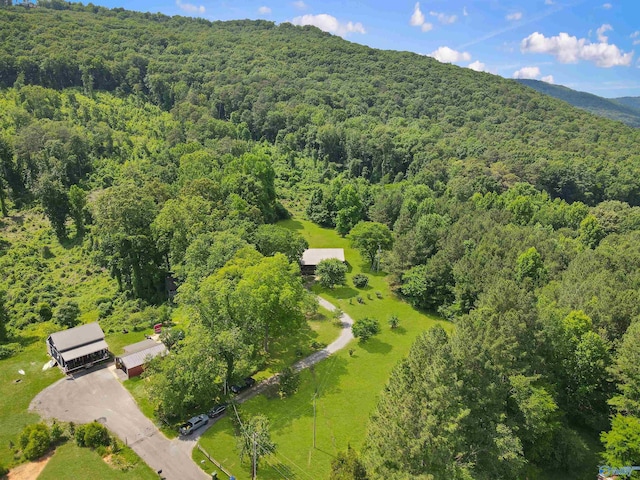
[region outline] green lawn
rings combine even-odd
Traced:
[[[370,286],[363,290],[354,288],[349,278],[360,272],[369,274],[368,267],[362,260],[358,252],[349,248],[348,239],[340,238],[333,230],[323,229],[309,222],[301,220],[288,220],[279,224],[298,231],[307,238],[311,247],[343,247],[350,267],[347,286],[330,290],[314,287],[314,291],[338,306],[356,319],[366,316],[379,318],[383,332],[365,344],[353,342],[350,348],[341,351],[316,366],[313,371],[303,371],[300,389],[293,397],[283,400],[272,394],[261,395],[241,406],[242,415],[265,414],[271,421],[273,438],[278,447],[275,457],[264,459],[259,478],[268,479],[282,478],[281,472],[290,471],[299,478],[319,479],[328,478],[331,461],[338,452],[350,445],[359,450],[364,440],[369,416],[395,364],[404,357],[418,334],[439,322],[450,330],[451,324],[439,320],[436,316],[417,311],[392,294],[382,272],[370,276]],[[250,479],[249,463],[240,464],[230,421],[226,419],[217,423],[199,441],[210,455],[227,467],[239,479]],[[316,449],[313,448],[313,395],[317,391]],[[400,318],[400,327],[392,331],[385,322],[392,313]],[[355,299],[360,294],[366,303],[360,305]],[[201,461],[201,454],[194,454],[194,459]],[[376,291],[382,295],[380,300],[376,295]],[[351,347],[354,355],[348,354]]]
[[[41,418],[36,414],[28,412],[28,406],[36,394],[63,376],[57,367],[42,372],[42,366],[48,361],[43,336],[52,326],[48,323],[32,326],[24,330],[19,340],[24,344],[24,350],[15,356],[0,361],[0,430],[0,462],[6,466],[13,465],[20,462],[20,458],[14,458],[14,453],[9,446],[10,442],[17,443],[17,438],[22,429],[28,424],[38,422]],[[25,375],[18,374],[18,370],[23,370]]]
[[[103,480],[134,479],[138,480],[153,479],[158,480],[158,475],[141,460],[131,449],[125,448],[122,454],[131,467],[124,471],[113,467],[106,463],[98,453],[86,448],[81,448],[72,442],[68,442],[57,448],[53,456],[39,476],[38,480],[71,480],[87,478],[93,478]]]

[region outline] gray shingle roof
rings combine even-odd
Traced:
[[[124,347],[124,355],[132,354],[149,348],[157,345],[157,342],[151,339],[147,339]]]
[[[74,349],[65,351],[60,354],[66,363],[77,358],[104,350],[108,350],[108,345],[104,340],[100,340]]]
[[[311,266],[318,265],[319,262],[326,259],[337,259],[343,262],[345,261],[344,250],[343,248],[313,248],[305,250],[300,263],[303,266]]]
[[[104,340],[105,335],[97,322],[94,322],[58,332],[52,333],[50,337],[58,352],[62,352],[80,347],[97,341]]]

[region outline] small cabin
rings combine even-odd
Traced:
[[[69,373],[82,368],[89,368],[95,364],[103,361],[109,359],[108,344],[104,341],[105,336],[97,321],[58,332],[52,333],[46,340],[48,353],[58,364],[64,373]]]
[[[333,259],[337,259],[344,263],[345,261],[344,248],[311,248],[304,251],[303,255],[300,261],[301,272],[306,275],[310,275],[314,274],[317,266],[322,260]]]

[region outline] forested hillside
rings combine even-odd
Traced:
[[[620,104],[633,108],[637,110],[640,110],[640,97],[620,97],[612,99]]]
[[[632,127],[640,127],[640,105],[631,101],[634,97],[629,97],[617,99],[610,99],[604,98],[585,92],[577,91],[560,85],[556,85],[536,80],[526,79],[519,79],[518,82],[528,86],[542,93],[564,101],[574,106],[585,110],[596,115],[615,120],[620,121]]]
[[[172,355],[149,367],[148,396],[157,417],[172,422],[227,398],[227,385],[266,367],[274,345],[298,332],[317,307],[299,279],[298,257],[308,244],[299,234],[272,224],[294,213],[350,238],[372,266],[380,264],[397,295],[418,309],[438,313],[455,326],[450,334],[439,328],[424,333],[393,373],[372,416],[367,435],[334,468],[333,478],[359,478],[348,465],[366,467],[368,478],[550,478],[578,478],[593,471],[601,455],[611,465],[639,464],[640,451],[632,439],[640,435],[640,386],[635,360],[640,354],[640,154],[640,130],[594,116],[510,80],[449,65],[416,54],[370,49],[311,28],[257,21],[212,22],[53,1],[34,8],[0,7],[0,199],[4,218],[0,232],[0,336],[2,357],[14,354],[32,324],[50,329],[71,326],[81,319],[98,319],[107,332],[147,327],[179,310],[189,321],[166,339]],[[39,234],[28,246],[15,239],[29,227],[19,222],[45,216],[53,234]],[[171,271],[180,284],[174,304],[167,304],[164,280]],[[73,261],[62,262],[51,255],[50,243],[58,242]],[[82,291],[89,279],[101,285],[99,296]],[[76,263],[82,272],[60,271]],[[82,282],[68,282],[67,276],[79,274]]]

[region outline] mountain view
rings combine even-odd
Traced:
[[[636,128],[640,127],[640,98],[636,97],[625,97],[609,99],[600,97],[589,93],[576,91],[560,85],[555,85],[536,80],[524,79],[516,80],[542,93],[564,101],[574,106],[600,116],[619,121]]]
[[[52,479],[98,478],[173,479],[234,478],[383,479],[580,479],[634,473],[624,468],[640,464],[640,128],[638,97],[607,99],[534,80],[515,81],[411,52],[378,49],[354,43],[310,25],[262,20],[216,21],[55,1],[0,6],[0,477]]]

